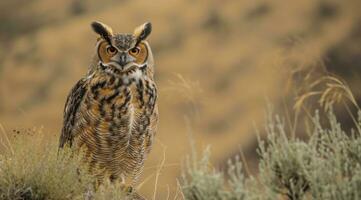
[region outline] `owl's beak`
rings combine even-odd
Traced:
[[[111,61],[106,65],[111,65],[121,71],[127,71],[131,68],[137,65],[134,61],[136,61],[137,60],[126,52],[121,51],[119,52],[111,58]]]
[[[119,65],[121,65],[123,67],[129,63],[135,61],[135,60],[136,59],[131,56],[126,52],[121,52],[119,56],[119,60],[118,61]]]

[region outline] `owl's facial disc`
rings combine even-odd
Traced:
[[[135,60],[137,60],[126,51],[122,51],[118,50],[118,51],[115,55],[110,58],[110,63],[115,65],[118,69],[123,71],[124,70],[128,70],[126,69],[134,65],[136,67],[137,67],[136,63],[134,63]]]
[[[148,50],[146,44],[143,42],[141,42],[135,46],[126,50],[124,48],[111,45],[106,41],[100,41],[98,45],[98,53],[99,59],[103,66],[109,67],[111,68],[115,68],[121,72],[126,72],[134,69],[138,69],[142,68],[146,66],[146,62],[148,55]]]

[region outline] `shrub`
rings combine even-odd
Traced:
[[[228,163],[228,174],[230,178],[226,180],[224,175],[211,166],[209,159],[210,152],[208,147],[203,154],[203,158],[198,161],[195,154],[190,157],[187,162],[187,166],[186,170],[183,175],[182,187],[183,193],[186,199],[193,200],[221,200],[225,199],[240,200],[244,200],[244,177],[242,172],[241,163],[238,157],[233,161],[231,159]]]
[[[201,199],[212,199],[217,200],[230,199],[255,199],[259,200],[268,199],[280,199],[299,200],[303,199],[344,200],[354,200],[361,199],[361,141],[360,132],[361,116],[356,125],[356,131],[352,130],[348,133],[342,130],[341,124],[337,122],[335,115],[330,111],[327,117],[328,121],[328,125],[321,125],[319,116],[317,111],[313,120],[313,132],[307,142],[293,137],[289,138],[285,131],[284,125],[278,116],[269,118],[266,127],[267,137],[265,141],[259,140],[258,152],[260,157],[259,166],[259,173],[257,177],[252,177],[244,178],[241,168],[241,163],[237,157],[236,162],[230,162],[228,166],[230,171],[228,179],[221,171],[217,170],[209,164],[209,153],[206,153],[201,161],[193,161],[191,166],[189,163],[184,171],[182,184],[182,188],[185,198],[190,200]]]
[[[134,192],[126,197],[123,187],[120,185],[106,184],[94,192],[94,178],[85,172],[86,170],[81,161],[81,156],[77,156],[66,150],[58,151],[58,146],[57,139],[51,136],[47,136],[38,130],[31,130],[29,131],[16,131],[16,137],[11,139],[0,137],[0,146],[6,150],[0,156],[0,200],[12,200],[16,199],[37,200],[55,200],[74,199],[97,200],[113,200],[134,199],[133,197],[140,199],[138,194]]]

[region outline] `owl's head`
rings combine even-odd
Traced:
[[[100,36],[97,41],[96,50],[101,66],[103,66],[105,70],[110,70],[119,74],[125,73],[131,71],[137,70],[138,69],[145,70],[153,65],[153,58],[150,47],[146,40],[151,33],[152,27],[150,22],[145,23],[137,27],[132,34],[114,34],[110,27],[100,22],[93,22],[91,25],[94,31]]]

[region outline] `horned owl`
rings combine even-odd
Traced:
[[[100,22],[94,22],[90,25],[99,36],[95,49],[95,56],[86,76],[79,80],[71,90],[67,98],[64,110],[63,126],[60,138],[59,149],[68,146],[76,150],[82,150],[84,161],[88,164],[90,172],[96,176],[97,180],[101,182],[108,178],[112,181],[120,181],[124,183],[129,180],[131,185],[135,183],[142,170],[145,160],[151,148],[156,131],[158,118],[157,101],[157,89],[154,80],[154,65],[152,51],[146,39],[152,31],[151,23],[145,23],[134,30],[133,34],[114,34],[110,27]]]

